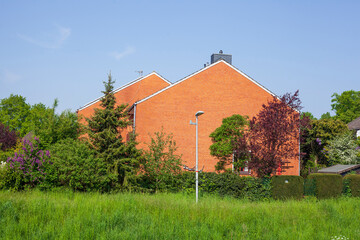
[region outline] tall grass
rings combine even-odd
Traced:
[[[0,239],[7,239],[331,239],[336,236],[342,235],[350,239],[360,239],[360,200],[356,198],[346,198],[317,201],[313,199],[300,201],[247,202],[234,199],[223,199],[211,196],[205,196],[196,204],[193,196],[178,194],[161,194],[153,195],[131,194],[123,194],[103,195],[95,193],[75,193],[71,192],[47,193],[34,191],[20,193],[0,192]]]

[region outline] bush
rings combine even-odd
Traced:
[[[41,187],[47,189],[55,187],[64,187],[79,191],[90,191],[94,190],[103,192],[111,190],[110,185],[113,180],[111,174],[108,174],[106,164],[100,159],[95,157],[95,153],[86,142],[82,142],[78,140],[66,139],[59,142],[53,145],[50,150],[52,155],[51,161],[52,159],[53,164],[49,169],[47,177]]]
[[[272,197],[275,199],[285,200],[288,199],[300,199],[303,197],[304,191],[304,179],[300,176],[295,176],[281,175],[279,176],[273,176],[272,179],[271,183],[272,187]]]
[[[242,177],[232,173],[223,173],[219,174],[211,172],[201,172],[199,175],[199,194],[215,194],[223,197],[227,196],[252,200],[265,200],[271,198],[271,193],[270,191],[271,187],[270,180],[250,177]],[[182,192],[191,194],[195,193],[195,172],[183,172],[179,175],[166,178],[163,183],[162,188],[156,190],[163,192]],[[150,179],[143,175],[139,175],[133,183],[132,190],[144,192],[155,192],[154,186]]]
[[[314,196],[315,198],[316,194],[316,186],[315,179],[306,178],[305,180],[304,178],[304,195],[307,196]]]
[[[356,197],[360,197],[360,175],[350,174],[348,175],[346,175],[343,180],[345,192],[346,194],[347,190],[351,190],[348,192],[351,193],[351,196]]]
[[[14,153],[14,156],[9,158],[5,166],[5,172],[2,173],[3,177],[3,188],[18,190],[26,189],[35,187],[43,182],[46,176],[47,169],[51,164],[49,151],[44,151],[39,148],[40,140],[36,137],[32,139],[23,139],[22,145],[22,149]]]
[[[181,174],[181,168],[182,164],[181,155],[177,155],[176,152],[177,148],[176,143],[173,139],[173,135],[164,133],[162,129],[161,132],[155,132],[154,137],[151,137],[151,143],[147,145],[149,149],[145,151],[144,161],[142,163],[142,171],[145,176],[153,186],[152,188],[155,189],[155,192],[164,188],[167,182],[177,175]]]
[[[316,188],[315,193],[317,198],[320,199],[339,197],[341,195],[343,187],[342,180],[342,176],[337,174],[329,174],[315,173],[310,175],[309,174],[308,179],[314,179]]]

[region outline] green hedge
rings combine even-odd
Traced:
[[[278,176],[273,176],[271,181],[272,189],[272,197],[275,199],[281,200],[292,199],[301,199],[303,198],[304,190],[304,179],[300,176],[280,175]]]
[[[348,175],[346,175],[343,180],[344,186],[345,194],[347,193],[351,193],[351,196],[358,197],[360,197],[360,175],[350,174]]]
[[[343,180],[341,175],[335,174],[329,174],[315,173],[310,175],[309,174],[308,179],[313,179],[315,182],[315,193],[317,198],[320,199],[339,197],[342,193],[343,187],[342,179]]]
[[[219,174],[212,172],[199,173],[199,191],[200,195],[205,194],[215,194],[223,197],[226,196],[230,196],[236,198],[243,198],[251,200],[259,200],[270,199],[271,195],[270,189],[271,189],[270,179],[262,179],[250,177],[243,177],[230,173],[223,173]],[[174,192],[195,193],[195,172],[182,172],[180,175],[167,179],[161,184],[161,188],[157,190],[163,192]],[[133,186],[133,190],[145,192],[154,192],[153,185],[145,176],[139,175],[136,180],[131,182]]]

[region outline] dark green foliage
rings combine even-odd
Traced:
[[[219,161],[216,167],[218,171],[225,170],[225,166],[229,164],[234,160],[235,169],[237,169],[244,166],[244,162],[249,159],[249,153],[246,147],[245,134],[246,129],[248,126],[248,117],[235,114],[222,120],[222,125],[215,129],[216,130],[209,135],[213,143],[210,147],[210,154],[216,157]]]
[[[315,198],[316,194],[316,184],[315,179],[306,178],[305,180],[304,178],[304,195],[307,196],[314,196]]]
[[[320,199],[339,197],[341,194],[343,189],[342,176],[337,174],[329,174],[313,173],[315,174],[310,174],[307,179],[314,179],[315,181],[316,189],[315,193],[317,198]]]
[[[345,176],[343,180],[344,184],[345,194],[347,193],[351,193],[351,196],[358,197],[360,197],[360,175],[350,174],[349,174]]]
[[[281,175],[277,176],[273,176],[271,181],[272,187],[272,197],[275,199],[283,200],[290,199],[301,199],[303,198],[304,190],[304,179],[300,176],[296,176]]]
[[[105,95],[101,100],[101,109],[96,109],[92,117],[87,119],[89,132],[88,132],[91,143],[99,158],[106,164],[108,173],[117,175],[117,180],[114,184],[114,186],[118,184],[122,185],[122,186],[126,184],[126,178],[131,175],[134,175],[139,165],[139,160],[141,153],[136,148],[135,136],[130,136],[129,141],[125,143],[122,138],[121,133],[127,126],[131,125],[127,112],[127,105],[122,104],[117,107],[113,90],[114,81],[109,73],[108,82],[104,82],[105,87],[105,91],[101,92]]]
[[[223,197],[228,196],[241,199],[258,200],[266,200],[271,198],[271,186],[270,179],[266,178],[263,179],[250,177],[242,177],[232,173],[220,173],[220,174],[208,172],[201,172],[199,175],[199,190],[200,196],[204,194],[215,194]],[[164,192],[181,192],[195,194],[195,172],[183,172],[177,176],[169,177],[167,178],[158,190]],[[134,184],[136,189],[143,192],[155,192],[150,179],[145,176],[139,176]]]
[[[302,130],[301,152],[303,153],[301,161],[301,176],[307,176],[309,168],[313,168],[321,166],[330,166],[330,163],[325,151],[331,141],[338,136],[348,131],[347,125],[342,121],[329,118],[330,119],[312,120],[310,126]]]
[[[91,190],[104,192],[106,191],[110,191],[111,181],[114,180],[114,176],[108,174],[106,164],[100,159],[95,157],[96,153],[86,142],[82,142],[78,140],[68,139],[59,142],[53,145],[50,150],[51,152],[51,159],[53,163],[49,168],[45,181],[41,186],[42,188],[49,189],[55,187],[64,187],[79,191],[91,191]]]

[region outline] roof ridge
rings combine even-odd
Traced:
[[[226,60],[221,59],[221,60],[215,62],[187,76],[175,82],[171,85],[160,90],[136,102],[133,104],[138,104],[143,102],[165,91],[170,88],[171,88],[180,83],[188,79],[193,76],[198,74],[222,62],[224,63],[239,73],[243,76],[251,81],[263,89],[271,95],[275,97],[279,98],[276,94],[272,92],[268,89],[250,77],[246,74],[241,71],[237,68],[225,61]]]
[[[138,82],[154,74],[158,76],[160,78],[167,83],[171,85],[172,83],[170,82],[155,71],[152,72],[144,76],[141,76],[132,81],[125,84],[119,87],[112,91],[112,93],[116,93]],[[83,106],[77,109],[77,111],[83,110],[84,109],[90,106],[99,101],[100,101],[103,96],[102,94],[102,96],[97,98],[94,100],[89,102]]]

